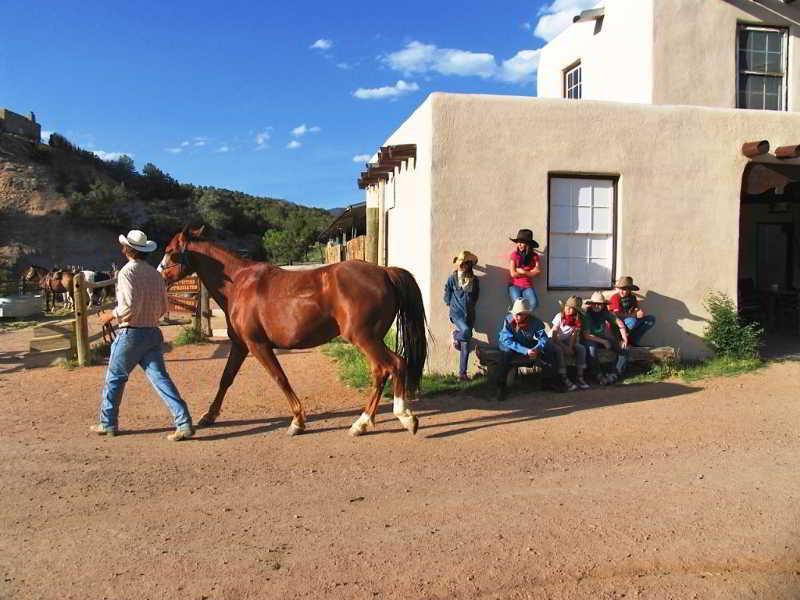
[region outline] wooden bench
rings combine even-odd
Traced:
[[[677,360],[677,351],[672,347],[665,346],[663,347],[632,347],[628,349],[628,360],[633,363],[648,364],[660,362],[673,361]],[[487,376],[492,383],[496,382],[500,359],[502,353],[497,347],[477,346],[476,353],[479,363],[479,367],[485,370]],[[511,368],[507,376],[507,386],[512,384],[520,367],[534,371],[538,371],[539,367],[533,360],[523,355],[515,353],[512,359]],[[606,364],[613,363],[616,359],[616,352],[601,348],[598,353],[599,362]],[[574,366],[574,356],[566,356],[567,366]]]

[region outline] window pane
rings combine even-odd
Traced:
[[[573,285],[570,279],[570,260],[565,258],[550,257],[549,262],[549,280],[551,285],[558,286],[566,286]]]
[[[595,233],[611,233],[611,213],[610,209],[602,207],[593,208],[593,225],[591,230]]]
[[[568,206],[552,206],[551,231],[556,232],[567,233],[574,232],[576,229],[573,219],[573,208]]]
[[[605,287],[611,284],[611,275],[610,260],[593,260],[587,264],[587,279],[590,285],[594,287]]]
[[[594,236],[589,239],[589,257],[593,259],[610,259],[611,255],[611,235],[602,237]]]
[[[577,205],[584,207],[592,207],[593,187],[592,183],[588,183],[584,180],[577,184]]]
[[[559,235],[554,235],[551,231],[550,241],[550,245],[548,249],[548,252],[551,257],[556,257],[563,258],[569,256],[570,247],[569,236]]]
[[[578,209],[578,226],[577,230],[582,233],[588,233],[593,231],[592,226],[592,208],[587,206],[580,206]]]
[[[593,203],[595,207],[610,207],[613,199],[613,183],[609,181],[600,181],[596,182],[593,194]]]
[[[751,51],[749,54],[749,66],[747,70],[755,71],[760,72],[764,72],[766,68],[766,53],[759,51]]]
[[[551,188],[550,190],[551,196],[550,200],[552,205],[568,206],[572,204],[571,199],[571,180],[562,178],[553,178],[551,181]]]
[[[781,88],[781,78],[775,77],[766,77],[764,82],[765,86],[765,93],[767,94],[776,95],[780,94]]]
[[[773,52],[769,52],[766,56],[766,71],[772,73],[783,73],[783,66],[780,53]]]
[[[780,97],[776,95],[767,94],[764,99],[764,108],[768,110],[780,110],[781,106]]]
[[[748,38],[748,48],[759,51],[766,51],[767,36],[765,32],[761,31],[750,31]]]
[[[782,53],[782,33],[775,31],[777,32],[769,32],[766,34],[767,38],[767,43],[766,50],[770,52]]]

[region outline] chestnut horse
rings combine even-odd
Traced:
[[[191,230],[187,227],[169,242],[159,267],[166,282],[170,284],[196,272],[225,315],[232,348],[215,397],[208,410],[198,422],[198,426],[212,425],[219,415],[224,397],[248,353],[252,353],[278,384],[287,398],[293,417],[287,434],[295,435],[305,430],[305,417],[303,408],[275,355],[275,349],[311,348],[341,336],[359,349],[369,360],[373,383],[364,411],[350,428],[350,435],[361,435],[372,424],[386,381],[391,375],[394,389],[393,413],[407,430],[416,434],[419,421],[407,404],[418,389],[427,353],[427,324],[420,290],[413,276],[406,270],[394,267],[386,268],[362,261],[347,261],[310,270],[290,271],[265,263],[244,259],[213,243],[199,239],[203,229]],[[382,340],[396,318],[398,351],[390,351]]]
[[[74,308],[73,289],[73,272],[60,270],[51,272],[44,268],[36,265],[32,265],[24,271],[22,278],[26,282],[30,282],[37,283],[45,296],[46,311],[50,311],[50,299],[52,296],[52,306],[55,310],[56,294],[64,294],[66,308]]]

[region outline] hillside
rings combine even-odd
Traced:
[[[254,257],[279,263],[301,259],[331,218],[329,211],[296,205],[280,199],[255,197],[236,191],[180,183],[148,162],[139,173],[130,158],[107,162],[73,145],[61,136],[54,134],[47,145],[34,143],[12,135],[0,134],[0,269],[15,270],[34,263],[49,267],[56,265],[78,265],[92,269],[106,269],[114,262],[120,263],[117,235],[132,228],[142,228],[161,245],[186,224],[205,224],[210,236],[237,250],[246,252]]]

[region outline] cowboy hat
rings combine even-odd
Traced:
[[[565,301],[559,300],[559,304],[563,307],[570,307],[578,311],[581,311],[582,300],[579,296],[572,296],[568,297]]]
[[[529,244],[533,248],[538,248],[539,246],[538,242],[533,239],[533,232],[529,229],[520,229],[517,234],[516,238],[508,238],[512,241],[516,243],[525,243]]]
[[[524,314],[532,314],[529,304],[527,300],[523,298],[517,298],[514,302],[510,311],[511,315]]]
[[[467,250],[463,250],[453,258],[453,264],[460,264],[466,262],[470,262],[477,265],[478,260],[477,256],[471,252]]]
[[[601,292],[597,291],[598,292],[594,292],[590,298],[584,301],[584,304],[588,305],[591,304],[599,304],[606,305],[607,301]]]
[[[133,249],[145,253],[154,251],[157,246],[156,242],[147,239],[147,237],[145,233],[139,230],[130,230],[126,236],[120,234],[118,239],[120,243]]]
[[[620,289],[628,289],[634,291],[638,291],[640,288],[633,283],[633,278],[629,276],[621,276],[615,283],[615,288]]]

